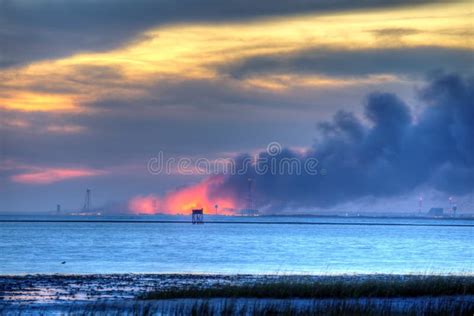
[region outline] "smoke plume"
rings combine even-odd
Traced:
[[[318,125],[318,137],[313,146],[304,152],[282,148],[276,155],[262,151],[257,158],[266,160],[270,170],[270,162],[280,164],[283,160],[298,161],[302,164],[309,159],[318,160],[318,174],[303,172],[259,172],[254,168],[248,168],[245,173],[212,176],[197,185],[174,192],[165,197],[165,206],[170,212],[183,211],[190,206],[210,207],[216,201],[226,202],[230,208],[246,207],[249,191],[249,178],[252,182],[250,189],[255,207],[273,212],[301,209],[328,208],[364,197],[387,198],[409,193],[423,185],[449,194],[462,195],[472,192],[474,185],[474,80],[453,74],[436,75],[418,95],[425,105],[421,112],[415,117],[406,103],[394,94],[375,92],[367,97],[363,118],[358,118],[355,114],[343,111],[337,112],[331,120]],[[250,156],[242,153],[236,160],[236,169],[241,171]]]

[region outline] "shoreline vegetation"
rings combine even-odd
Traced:
[[[103,302],[87,305],[81,308],[70,308],[64,315],[141,315],[145,316],[154,315],[198,315],[209,316],[226,315],[230,316],[235,315],[263,316],[276,315],[335,315],[367,316],[386,315],[446,315],[455,316],[472,315],[474,308],[472,298],[434,297],[415,299],[382,299],[378,298],[362,299],[326,299],[322,300],[288,299],[239,299],[235,298],[227,299],[191,299],[144,301],[137,301],[130,304]]]
[[[258,281],[254,283],[237,285],[231,284],[218,284],[206,287],[191,286],[178,288],[164,288],[142,294],[137,297],[144,300],[161,299],[198,298],[263,298],[286,299],[296,298],[311,299],[321,299],[332,298],[343,299],[347,298],[354,299],[376,297],[381,298],[439,296],[474,295],[474,277],[462,276],[420,276],[392,277],[387,276],[383,279],[366,277],[361,279],[346,280],[335,277],[328,277],[314,281],[302,279],[286,279],[270,281]]]
[[[21,314],[100,315],[118,314],[122,315],[420,315],[472,315],[474,311],[474,276],[470,274],[460,275],[402,275],[380,274],[354,275],[225,275],[185,274],[111,274],[107,275],[46,275],[0,276],[0,314],[17,315]]]
[[[336,277],[330,277],[315,281],[300,279],[293,279],[258,282],[251,284],[234,285],[230,284],[207,287],[166,288],[148,292],[137,297],[143,300],[199,299],[191,305],[191,314],[217,315],[221,314],[230,315],[366,315],[390,315],[394,314],[429,315],[471,315],[474,311],[474,278],[463,276],[428,276],[400,276],[380,278],[341,279]],[[219,304],[208,302],[218,298],[222,299]],[[305,300],[306,304],[297,304],[301,300]],[[174,309],[179,310],[185,307],[181,306]],[[261,305],[261,299],[266,303]]]

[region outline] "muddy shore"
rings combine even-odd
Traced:
[[[329,278],[333,280],[346,281],[356,281],[367,278],[374,279],[406,279],[414,276],[406,275],[347,275],[325,276],[277,275],[212,275],[190,274],[116,274],[94,275],[54,275],[0,276],[0,314],[12,315],[21,314],[89,314],[97,314],[99,310],[104,313],[144,314],[143,310],[150,311],[154,314],[166,314],[170,311],[180,310],[185,314],[198,303],[210,303],[213,307],[222,308],[230,303],[234,306],[257,306],[268,304],[272,306],[278,305],[301,309],[327,304],[342,301],[346,304],[375,304],[386,306],[394,310],[417,306],[443,306],[447,304],[451,306],[462,306],[467,309],[474,308],[474,299],[473,295],[411,298],[359,299],[334,300],[322,299],[318,300],[298,299],[285,300],[267,299],[262,300],[250,299],[213,299],[207,300],[185,299],[150,301],[139,301],[135,298],[140,294],[153,290],[174,288],[178,289],[187,287],[191,285],[204,288],[219,285],[231,284],[235,285],[259,282],[274,281],[316,281]]]

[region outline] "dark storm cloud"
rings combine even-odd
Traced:
[[[147,160],[161,150],[170,155],[212,155],[220,151],[232,151],[252,148],[268,142],[275,133],[274,126],[278,113],[259,113],[254,107],[262,106],[268,111],[270,100],[254,98],[253,108],[248,112],[242,110],[249,95],[242,100],[238,98],[238,93],[227,95],[228,92],[211,96],[216,102],[207,105],[204,98],[199,102],[192,104],[182,96],[176,99],[167,94],[163,95],[163,99],[150,97],[131,100],[102,100],[88,106],[100,112],[74,114],[52,115],[48,113],[19,113],[15,111],[0,110],[0,133],[3,137],[3,147],[2,158],[27,163],[53,166],[59,164],[84,164],[96,168],[125,164],[131,161],[137,161],[145,166]],[[289,142],[306,128],[309,134],[314,123],[308,122],[299,125],[299,129],[295,130],[294,122],[281,120],[278,134]],[[73,127],[71,132],[67,132],[68,127]]]
[[[286,109],[290,106],[296,114],[299,110],[306,110],[314,106],[310,99],[291,94],[279,94],[272,91],[262,89],[237,81],[224,78],[216,79],[159,80],[146,89],[146,96],[130,99],[109,98],[83,105],[95,109],[130,112],[132,106],[136,109],[140,109],[141,113],[167,114],[167,110],[174,110],[185,117],[187,113],[206,116],[220,114],[236,110],[241,112],[243,108]]]
[[[423,75],[431,71],[440,69],[462,73],[473,71],[474,63],[474,55],[472,51],[468,50],[433,47],[414,48],[359,50],[344,51],[320,49],[307,50],[287,55],[262,56],[241,61],[232,65],[226,65],[221,68],[222,73],[227,73],[234,77],[239,78],[265,74],[280,73],[321,74],[333,76],[356,76],[376,74]],[[389,33],[394,35],[393,30]]]
[[[291,208],[319,208],[329,207],[366,197],[386,198],[409,193],[419,186],[423,185],[451,194],[462,195],[473,191],[474,185],[474,78],[464,79],[457,75],[439,75],[421,92],[421,98],[428,106],[415,118],[407,105],[394,94],[382,93],[374,93],[368,96],[365,108],[365,117],[369,124],[364,123],[353,114],[346,112],[338,112],[332,121],[321,124],[321,133],[312,150],[305,154],[285,149],[278,156],[271,156],[267,153],[261,153],[260,157],[267,158],[268,166],[274,158],[277,165],[284,159],[296,159],[303,162],[310,158],[318,158],[320,170],[325,169],[327,174],[311,175],[304,172],[300,175],[287,173],[275,174],[270,172],[260,175],[253,169],[242,175],[227,176],[225,183],[213,192],[216,196],[229,195],[244,202],[248,191],[248,177],[255,179],[255,199],[260,207],[267,207],[273,211]]]
[[[74,164],[81,163],[97,168],[140,160],[144,165],[147,159],[162,150],[169,154],[178,153],[188,155],[212,155],[219,151],[239,151],[260,146],[273,138],[275,121],[280,120],[279,138],[284,136],[288,143],[306,128],[309,135],[315,122],[309,120],[304,124],[299,124],[299,129],[295,130],[293,121],[287,121],[288,115],[304,117],[308,116],[307,110],[314,106],[314,98],[307,98],[276,95],[255,89],[246,88],[225,80],[178,80],[173,82],[169,81],[159,81],[149,86],[146,95],[134,98],[109,98],[82,105],[85,111],[78,113],[22,112],[0,109],[0,133],[3,137],[3,158],[32,164],[51,165],[66,163]],[[87,79],[90,74],[97,72],[94,81],[114,79],[120,75],[107,68],[93,67],[70,68],[73,75],[68,79],[77,82]],[[70,85],[39,82],[34,88],[38,91],[53,92],[66,91]],[[62,127],[66,129],[71,126],[80,128],[75,132],[61,132]],[[57,133],[47,129],[52,126],[56,127]],[[278,110],[286,113],[281,120]],[[87,76],[81,76],[85,72]]]
[[[269,16],[315,12],[362,9],[402,5],[409,5],[443,1],[429,0],[408,1],[404,0],[393,0],[389,1],[371,0],[360,2],[346,0],[334,1],[330,0],[298,1],[273,0],[255,1],[245,0],[231,1],[209,0],[198,1],[190,0],[163,0],[159,1],[147,0],[128,1],[124,0],[113,1],[109,0],[96,1],[92,0],[72,1],[49,0],[27,1],[1,0],[0,5],[0,67],[7,67],[42,59],[54,58],[68,55],[77,51],[89,51],[106,50],[132,40],[143,31],[155,25],[183,22],[196,22],[221,21]]]
[[[228,78],[211,80],[158,80],[140,88],[145,93],[138,97],[115,97],[111,94],[94,102],[80,104],[84,112],[72,113],[28,112],[0,109],[0,131],[3,138],[4,158],[27,163],[51,165],[66,163],[74,164],[81,163],[96,168],[111,165],[122,164],[138,160],[142,162],[161,150],[171,155],[175,154],[211,156],[223,151],[238,152],[263,146],[275,138],[285,143],[300,146],[311,143],[315,121],[329,117],[335,110],[352,106],[353,99],[359,100],[372,88],[365,85],[346,87],[342,96],[339,89],[294,88],[285,93],[262,90]],[[113,68],[94,66],[70,67],[66,80],[38,81],[30,88],[44,92],[67,92],[76,87],[69,82],[79,83],[86,82],[91,75],[95,83],[103,83],[125,92],[134,84],[121,80],[120,72]],[[412,93],[412,87],[380,83],[376,87],[397,91],[406,90],[408,95]]]

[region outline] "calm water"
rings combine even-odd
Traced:
[[[276,218],[217,218],[217,220],[234,221],[250,220],[255,221],[276,222],[269,224],[252,224],[230,223],[195,225],[187,223],[92,223],[62,222],[52,223],[30,222],[0,222],[0,274],[51,273],[123,273],[127,272],[182,273],[310,273],[314,274],[343,273],[474,273],[473,260],[474,222],[457,220],[309,218]],[[317,225],[293,224],[281,224],[281,222],[302,222],[321,223]],[[184,219],[175,217],[148,217],[155,220]],[[25,218],[2,216],[0,220]],[[130,221],[137,218],[111,218]]]

